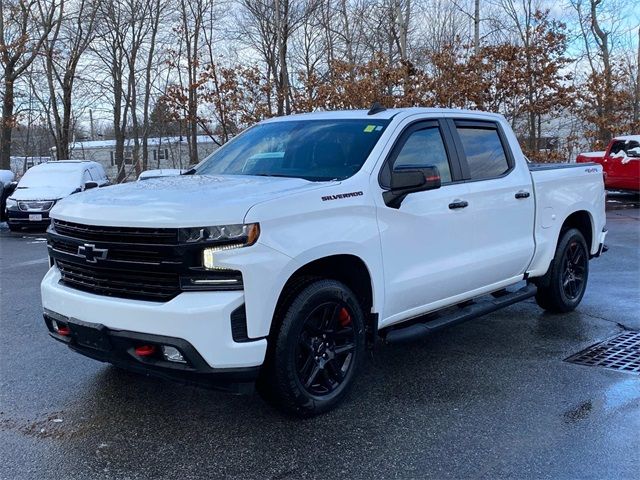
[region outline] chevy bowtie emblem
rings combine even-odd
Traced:
[[[85,244],[78,247],[77,255],[84,257],[87,262],[92,263],[96,263],[98,259],[103,260],[107,258],[108,249],[103,249],[97,248],[92,244]]]

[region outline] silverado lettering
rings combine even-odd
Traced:
[[[332,195],[324,196],[322,197],[322,201],[325,201],[334,200],[353,197],[362,196],[364,192],[360,191],[356,191],[358,192],[353,192],[341,194]]]

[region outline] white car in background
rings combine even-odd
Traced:
[[[33,228],[46,229],[50,222],[49,212],[56,202],[65,197],[89,189],[109,185],[109,181],[102,166],[98,162],[79,160],[66,160],[43,163],[29,169],[20,180],[15,190],[6,201],[6,217],[9,228],[13,231],[23,228]]]

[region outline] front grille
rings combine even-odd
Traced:
[[[190,269],[185,265],[194,263],[195,254],[186,250],[178,244],[178,229],[166,229],[100,226],[86,225],[54,219],[53,228],[49,230],[48,241],[49,252],[61,274],[61,283],[72,288],[100,295],[160,302],[169,301],[181,292],[180,275],[189,275]]]
[[[163,262],[181,263],[178,257],[172,256],[166,253],[165,249],[154,248],[154,246],[141,246],[117,244],[111,244],[108,250],[108,258],[113,261],[156,265]],[[78,243],[70,243],[62,238],[49,238],[49,243],[50,247],[57,251],[74,255],[78,255]]]
[[[49,211],[52,207],[54,203],[53,201],[19,201],[18,206],[19,210],[24,211],[37,211],[35,212]]]
[[[123,227],[114,227],[83,225],[75,223],[58,220],[54,220],[54,225],[55,231],[61,235],[67,236],[81,240],[133,244],[168,245],[174,245],[178,243],[178,229]]]
[[[177,295],[180,291],[179,275],[175,273],[146,272],[118,269],[98,267],[94,265],[81,265],[56,259],[56,265],[61,273],[62,283],[73,288],[101,295],[156,301],[168,301]]]

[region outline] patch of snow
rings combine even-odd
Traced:
[[[69,145],[70,150],[94,149],[107,148],[115,148],[116,140],[100,140],[98,141],[94,141],[76,142]],[[187,144],[187,136],[174,136],[172,137],[156,137],[148,138],[148,146],[156,146],[176,144]],[[197,144],[214,143],[213,139],[207,135],[197,135]],[[125,147],[133,147],[134,143],[134,139],[127,139],[125,142]]]
[[[595,152],[590,152],[580,153],[579,155],[584,157],[591,158],[595,158],[604,157],[604,156],[606,152],[604,151],[593,151]]]

